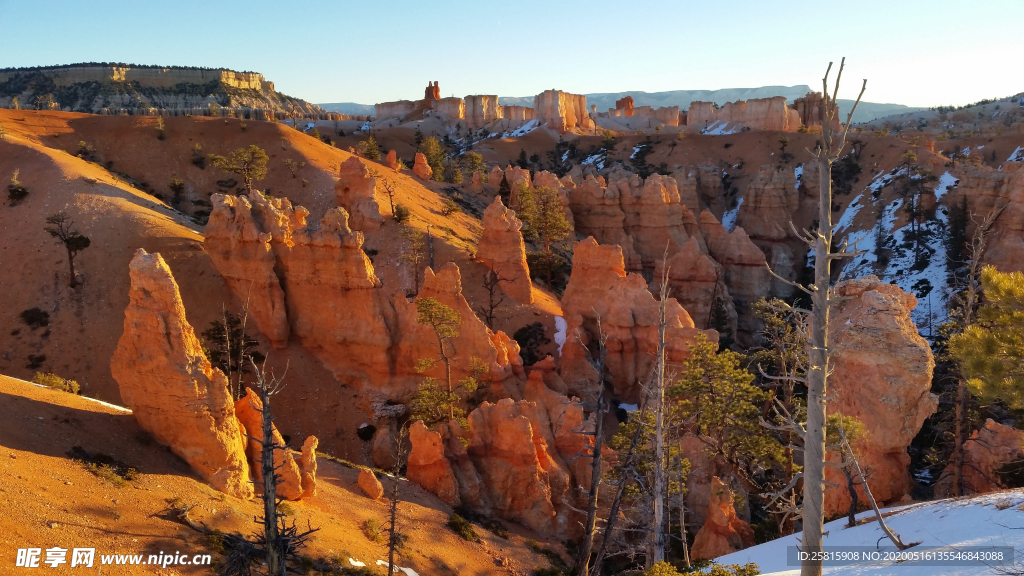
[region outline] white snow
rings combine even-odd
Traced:
[[[1019,508],[1024,502],[1024,490],[1019,489],[958,500],[951,499],[910,505],[883,511],[892,515],[885,517],[886,523],[905,543],[920,542],[920,547],[941,547],[953,551],[968,547],[1024,547],[1024,512]],[[823,568],[826,576],[971,576],[997,573],[991,566],[927,566],[903,565],[891,563],[857,564]],[[787,565],[787,548],[798,545],[798,533],[717,558],[719,564],[737,564],[756,563],[765,576],[796,576],[800,567]],[[847,529],[845,518],[825,524],[824,546],[862,546],[872,550],[879,546],[892,550],[892,544],[887,540],[876,521]],[[872,510],[858,514],[858,519],[875,517]]]
[[[1008,162],[1013,161],[1024,161],[1024,146],[1018,146],[1010,156],[1007,160]]]
[[[488,138],[510,138],[521,137],[537,128],[539,125],[539,121],[535,119],[527,122],[518,128],[511,131],[507,131],[499,133],[495,132],[488,135]]]
[[[357,567],[364,567],[367,565],[366,564],[360,561],[354,559],[350,557],[348,560],[351,565]]]
[[[730,129],[728,121],[717,120],[716,121],[702,130],[701,133],[707,135],[728,135],[742,131],[742,125],[733,125]]]
[[[738,201],[736,207],[724,213],[722,219],[722,225],[731,233],[735,228],[739,209],[742,204],[744,199],[741,197]]]
[[[394,567],[396,571],[400,571],[404,573],[408,576],[420,576],[416,572],[409,568],[400,567],[396,565]],[[388,561],[378,560],[377,565],[386,567],[388,565]]]
[[[881,172],[879,172],[868,186],[871,190],[873,196],[877,196],[881,189],[891,181],[891,175]]]
[[[934,192],[936,197],[936,201],[941,200],[942,196],[949,191],[950,188],[956,187],[959,181],[947,171],[940,177],[940,178]]]
[[[853,220],[863,207],[859,202],[863,197],[862,193],[852,200],[840,219],[834,226],[833,231],[834,234],[840,233],[846,231],[853,224]]]
[[[369,120],[360,127],[360,131],[362,132],[366,132],[370,131],[371,127]]]
[[[803,164],[794,167],[794,174],[796,181],[795,188],[799,189],[802,179],[802,177],[804,170]]]
[[[565,162],[567,159],[570,152],[567,150],[563,155],[561,159],[562,162]]]
[[[566,341],[567,323],[562,316],[555,316],[554,319],[556,331],[553,338],[558,347],[558,355],[561,356],[563,347]]]
[[[629,158],[631,159],[635,158],[636,154],[640,151],[646,146],[642,144],[634,147],[633,146],[633,151],[630,156]]]
[[[599,170],[603,169],[606,159],[606,152],[602,151],[592,155],[588,157],[581,162],[582,165],[588,165],[592,164]]]

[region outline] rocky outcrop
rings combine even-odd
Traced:
[[[632,97],[627,95],[627,96],[615,101],[615,110],[620,111],[622,116],[629,117],[633,116],[634,108],[634,101]]]
[[[374,105],[376,121],[396,118],[403,118],[412,112],[416,107],[416,103],[408,100],[401,100],[392,102],[378,103]]]
[[[792,235],[789,223],[793,220],[793,216],[799,207],[800,196],[793,170],[787,166],[777,170],[770,164],[761,165],[758,173],[750,183],[738,211],[737,222],[752,239],[776,241],[786,239]]]
[[[353,230],[365,232],[372,232],[379,229],[383,222],[375,195],[377,180],[358,157],[353,156],[339,166],[339,179],[335,186],[335,194],[339,204],[349,213],[349,224]]]
[[[714,103],[697,101],[692,102],[686,115],[687,126],[693,131],[699,131],[718,122],[738,124],[754,130],[769,130],[789,132],[797,132],[802,124],[800,114],[788,106],[785,97],[776,97],[726,103],[719,109]]]
[[[502,203],[500,196],[496,196],[493,203],[484,211],[482,219],[483,230],[475,257],[497,275],[501,289],[512,298],[522,304],[528,304],[533,302],[532,286],[526,258],[526,251],[521,231],[522,223],[516,216],[514,211],[507,209]]]
[[[396,151],[392,149],[387,153],[385,161],[386,165],[393,170],[399,171],[401,167],[399,164]]]
[[[982,217],[994,209],[1003,209],[993,226],[984,257],[985,261],[1003,272],[1024,271],[1024,162],[1004,162],[999,170],[981,166],[960,167],[952,174],[959,179],[958,193],[954,198],[944,197],[944,201],[953,202],[959,201],[961,194],[968,195],[971,210]],[[974,224],[970,223],[969,233],[973,233]]]
[[[205,249],[214,265],[226,281],[234,294],[243,302],[248,302],[248,311],[259,329],[270,341],[273,347],[282,348],[287,345],[290,331],[284,300],[284,294],[274,270],[275,259],[271,246],[271,234],[264,231],[261,225],[255,221],[250,202],[246,197],[214,194],[211,198],[213,209],[206,228]]]
[[[489,394],[494,398],[520,397],[517,382],[525,378],[518,345],[501,331],[494,333],[481,321],[462,293],[461,274],[457,265],[449,262],[435,273],[429,268],[425,269],[422,287],[415,301],[410,302],[401,294],[395,295],[394,306],[396,316],[395,343],[393,350],[396,372],[392,381],[402,397],[411,396],[415,391],[420,374],[414,371],[417,361],[423,358],[437,358],[439,353],[434,328],[417,323],[417,301],[427,298],[433,298],[457,312],[461,319],[458,336],[451,339],[452,347],[459,353],[452,365],[452,379],[456,381],[472,374],[473,359],[489,368],[483,378],[488,382]],[[422,375],[445,378],[444,365],[438,362],[434,369],[426,371]]]
[[[453,97],[437,99],[433,104],[433,112],[444,115],[451,119],[461,119],[465,117],[465,103],[461,98]]]
[[[723,267],[725,274],[725,283],[732,297],[737,317],[737,339],[744,345],[751,344],[753,335],[759,330],[760,326],[752,307],[756,301],[769,295],[770,278],[764,253],[751,241],[742,227],[737,227],[733,232],[728,232],[709,211],[703,211],[701,215],[700,226],[710,254]]]
[[[318,467],[317,463],[316,450],[319,444],[319,440],[314,436],[308,436],[304,442],[301,449],[301,455],[299,465],[301,471],[302,477],[301,483],[302,487],[302,497],[311,497],[316,495],[316,476]]]
[[[534,108],[512,105],[502,106],[502,117],[511,121],[528,121],[536,118],[536,113]]]
[[[824,100],[820,92],[810,92],[803,97],[795,99],[792,106],[797,112],[803,125],[815,132],[820,133],[823,122],[825,111]],[[841,129],[840,119],[838,112],[838,106],[832,105],[836,113],[832,123],[833,129],[837,130]]]
[[[594,124],[588,113],[585,96],[566,93],[558,90],[548,90],[535,96],[534,105],[537,119],[545,123],[554,130],[564,133],[577,129],[588,130],[593,130]]]
[[[461,502],[458,485],[451,464],[445,456],[444,444],[440,433],[428,429],[421,420],[411,424],[409,436],[411,445],[407,468],[407,478],[437,496],[450,505],[459,505]]]
[[[505,172],[498,166],[496,165],[488,172],[487,187],[492,193],[498,193],[502,179],[504,178]]]
[[[869,481],[873,495],[879,502],[891,502],[907,494],[911,486],[907,448],[926,420],[937,409],[937,398],[930,392],[934,362],[928,342],[919,335],[909,314],[918,303],[914,295],[904,292],[897,286],[880,282],[875,276],[840,283],[834,290],[838,298],[845,298],[831,319],[831,360],[834,370],[830,379],[830,412],[856,418],[862,423],[867,434],[858,447],[861,467],[873,471]],[[826,490],[825,504],[826,516],[848,509],[849,501],[845,488]],[[826,480],[844,486],[841,472],[833,467],[826,467]]]
[[[617,397],[627,402],[636,402],[640,393],[640,383],[647,382],[653,371],[658,329],[659,304],[650,293],[642,276],[626,273],[621,246],[602,246],[591,237],[575,243],[572,274],[562,299],[563,311],[567,326],[567,334],[580,334],[582,342],[575,338],[568,339],[563,346],[559,369],[562,378],[569,388],[587,396],[594,395],[597,375],[589,361],[590,353],[585,347],[596,337],[596,320],[600,319],[602,333],[607,337],[607,378],[613,386]],[[667,362],[679,364],[686,356],[689,344],[698,333],[689,315],[673,297],[667,303],[667,338],[670,342],[666,351]],[[717,332],[707,331],[709,339],[717,342]]]
[[[384,491],[383,486],[372,471],[366,468],[361,468],[358,478],[357,484],[367,497],[373,500],[379,500],[383,497]]]
[[[1024,433],[1020,430],[998,423],[991,419],[987,419],[983,427],[973,432],[963,444],[963,456],[962,481],[965,495],[988,493],[1008,488],[998,472],[1005,464],[1020,462],[1024,457]],[[939,498],[955,497],[956,493],[953,486],[954,478],[953,464],[951,462],[943,471],[935,486],[935,496]]]
[[[614,174],[609,176],[609,188],[617,188],[619,201],[624,215],[623,224],[625,232],[633,239],[633,247],[639,255],[644,268],[652,268],[656,261],[664,258],[666,250],[670,256],[679,251],[686,242],[688,235],[683,223],[685,210],[687,219],[694,220],[694,216],[682,204],[676,181],[671,177],[653,174],[645,180],[634,174],[626,178],[614,179]]]
[[[680,126],[683,121],[683,114],[680,113],[678,106],[663,107],[655,108],[648,106],[641,106],[634,109],[634,116],[651,118],[657,120],[666,126]]]
[[[670,292],[690,315],[695,326],[701,328],[710,328],[713,307],[717,304],[725,307],[726,313],[731,315],[731,324],[735,325],[735,312],[729,292],[725,285],[725,276],[721,265],[708,255],[702,252],[697,237],[691,236],[680,251],[670,257],[667,261],[658,260],[655,267],[654,282],[658,283],[667,269]]]
[[[480,128],[496,120],[503,118],[503,107],[498,104],[498,95],[469,95],[465,97],[465,116],[467,123],[470,128]]]
[[[359,387],[374,381],[387,381],[390,374],[387,351],[391,343],[377,292],[380,283],[367,256],[362,249],[363,235],[348,228],[348,214],[341,208],[329,209],[318,225],[306,225],[307,211],[301,207],[293,207],[287,199],[270,198],[253,191],[246,202],[241,198],[235,203],[220,195],[213,195],[214,210],[210,221],[240,221],[246,223],[248,236],[267,239],[275,259],[273,270],[280,277],[291,333],[341,381]],[[250,298],[247,282],[229,283],[240,299]],[[226,258],[211,258],[219,271]],[[247,216],[238,216],[245,209],[252,213]],[[221,213],[234,209],[235,214]],[[270,308],[261,303],[257,308]]]
[[[129,266],[130,282],[129,303],[125,311],[124,331],[111,360],[111,374],[118,383],[121,396],[142,428],[185,460],[205,480],[218,490],[240,498],[251,498],[253,494],[245,452],[245,445],[224,374],[211,366],[186,316],[177,285],[168,266],[159,254],[138,249]]]
[[[426,181],[431,181],[433,174],[433,170],[429,165],[424,154],[417,152],[415,158],[413,169],[413,173],[420,179]]]
[[[257,491],[262,491],[263,478],[262,469],[262,445],[260,441],[263,437],[263,403],[253,389],[248,388],[245,396],[235,402],[234,409],[237,418],[247,431],[248,439],[246,451]],[[275,425],[271,424],[274,443],[279,449],[274,449],[274,461],[275,473],[279,478],[276,488],[278,496],[288,500],[300,500],[303,495],[302,474],[291,453]]]
[[[698,559],[713,559],[754,545],[754,532],[748,523],[737,517],[734,505],[732,490],[716,476],[711,479],[711,497],[704,524],[695,537],[691,552],[692,557]]]

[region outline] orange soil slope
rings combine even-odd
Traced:
[[[249,122],[244,132],[235,124],[201,118],[168,118],[166,140],[158,141],[147,117],[106,117],[56,112],[0,110],[0,118],[10,135],[0,142],[0,177],[6,182],[16,168],[29,196],[18,204],[0,203],[0,296],[7,304],[0,320],[0,372],[28,379],[37,371],[52,372],[79,381],[86,395],[117,403],[121,397],[108,365],[122,331],[128,288],[128,264],[137,247],[162,254],[177,278],[190,322],[199,333],[222,315],[223,307],[236,312],[242,307],[212,265],[202,246],[204,228],[160,199],[137,188],[102,166],[106,161],[138,181],[164,182],[177,173],[186,183],[186,193],[208,198],[216,189],[215,181],[229,176],[209,166],[203,171],[191,164],[191,146],[202,138],[205,152],[226,153],[237,147],[256,143],[272,155],[266,186],[311,209],[311,221],[336,204],[333,190],[338,165],[352,156],[291,128],[263,122]],[[279,428],[294,439],[316,434],[324,451],[357,461],[362,453],[355,429],[369,419],[352,392],[339,386],[321,363],[296,343],[270,354],[270,366],[280,371],[287,365],[290,384],[281,396]],[[442,185],[421,182],[407,173],[394,173],[385,166],[363,160],[396,182],[395,201],[411,208],[411,226],[424,230],[431,223],[436,269],[453,260],[461,267],[466,298],[477,309],[487,302],[481,281],[485,268],[470,256],[480,236],[480,219],[467,213],[441,216]],[[411,268],[399,259],[404,248],[398,224],[389,219],[379,231],[367,235],[365,247],[378,250],[374,264],[386,290],[406,293],[412,285]],[[68,288],[66,254],[44,230],[46,216],[64,210],[93,244],[76,258],[76,269],[84,281],[75,291]],[[535,305],[520,306],[508,300],[499,311],[495,327],[511,334],[524,324],[541,321],[554,333],[553,315],[562,314],[557,300],[538,289]],[[33,329],[22,323],[20,312],[37,307],[50,314],[50,326]],[[80,139],[97,149],[97,162],[88,162],[63,150],[76,151]],[[294,180],[283,162],[285,158],[307,163]],[[377,199],[384,214],[389,215],[388,201],[379,190]],[[253,329],[265,352],[270,349],[263,336]],[[310,181],[305,188],[299,183],[302,176]]]
[[[175,520],[167,501],[196,505],[190,517],[219,530],[251,534],[257,527],[252,520],[262,506],[258,500],[244,501],[219,493],[200,481],[190,471],[188,465],[155,442],[139,428],[128,411],[0,375],[0,518],[0,573],[34,573],[14,566],[17,547],[96,547],[96,554],[211,553],[203,536]],[[400,530],[410,538],[398,556],[398,564],[423,574],[510,574],[523,575],[548,563],[524,545],[529,534],[514,531],[508,541],[477,527],[482,543],[466,543],[444,526],[451,510],[434,496],[403,480],[401,484]],[[318,470],[318,495],[290,504],[295,523],[320,528],[304,553],[314,559],[338,557],[346,567],[350,556],[373,567],[378,559],[386,559],[386,547],[369,541],[362,533],[363,522],[371,518],[383,523],[388,505],[366,498],[357,485],[358,469],[320,458]],[[120,488],[90,473],[83,465],[66,456],[72,446],[80,446],[90,453],[104,453],[137,468],[139,478]],[[106,566],[102,574],[207,574],[209,568],[134,568]],[[82,570],[64,565],[48,572],[75,574]],[[507,566],[498,565],[507,558]]]

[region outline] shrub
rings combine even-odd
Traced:
[[[520,354],[525,365],[530,366],[543,358],[540,353],[539,348],[544,345],[552,342],[546,335],[546,331],[542,323],[538,322],[534,322],[519,329],[514,333],[513,338],[520,346],[521,350]]]
[[[373,136],[369,136],[367,139],[363,140],[358,143],[359,154],[368,159],[378,161],[380,160],[380,154],[379,147]]]
[[[175,175],[171,180],[169,184],[170,190],[174,193],[176,197],[180,195],[184,190],[184,181]]]
[[[103,479],[120,488],[137,479],[139,474],[135,468],[108,455],[101,453],[91,453],[77,445],[69,449],[67,453],[73,460],[80,463],[94,475]]]
[[[377,520],[370,518],[363,523],[362,530],[367,539],[375,543],[381,543],[383,540],[383,529]]]
[[[32,380],[33,383],[39,384],[53,389],[76,394],[80,394],[80,386],[75,380],[66,379],[54,374],[37,372]]]
[[[467,541],[474,542],[479,541],[479,536],[473,528],[472,524],[457,514],[452,514],[449,518],[447,525],[450,529],[463,539]]]
[[[290,503],[282,501],[277,506],[277,511],[285,516],[293,516],[295,513],[295,509]]]
[[[163,116],[158,116],[156,125],[157,131],[157,138],[161,141],[165,139],[165,122]]]
[[[206,158],[202,151],[202,147],[200,143],[196,143],[193,148],[193,156],[191,161],[193,165],[201,169],[205,169],[206,163]]]
[[[28,358],[29,362],[26,366],[26,368],[34,370],[42,366],[46,359],[46,355],[29,355]]]
[[[398,223],[402,223],[406,221],[410,218],[411,214],[410,210],[402,204],[396,204],[393,217]]]
[[[462,210],[455,201],[450,198],[446,197],[442,200],[441,214],[446,217],[447,217],[455,213],[461,212]]]
[[[11,178],[10,183],[8,186],[8,196],[12,204],[14,204],[25,198],[28,194],[28,190],[23,186],[19,179],[20,169],[15,169]]]

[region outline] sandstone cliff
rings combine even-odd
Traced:
[[[533,303],[532,285],[526,258],[526,251],[521,231],[522,223],[516,216],[514,211],[508,209],[502,204],[500,196],[496,196],[493,203],[484,211],[482,221],[483,232],[477,248],[476,257],[498,276],[501,289],[512,298],[522,304]]]
[[[185,316],[185,311],[172,272],[158,253],[150,254],[139,248],[130,264],[131,287],[128,306],[125,311],[124,331],[111,361],[111,371],[120,388],[121,396],[142,428],[189,463],[194,470],[215,488],[236,497],[249,498],[253,495],[245,453],[245,442],[235,415],[227,379],[221,371],[212,367]]]
[[[558,132],[563,133],[578,129],[590,131],[594,129],[594,124],[588,113],[586,103],[586,96],[571,94],[557,90],[547,90],[535,96],[534,107],[536,118]]]

